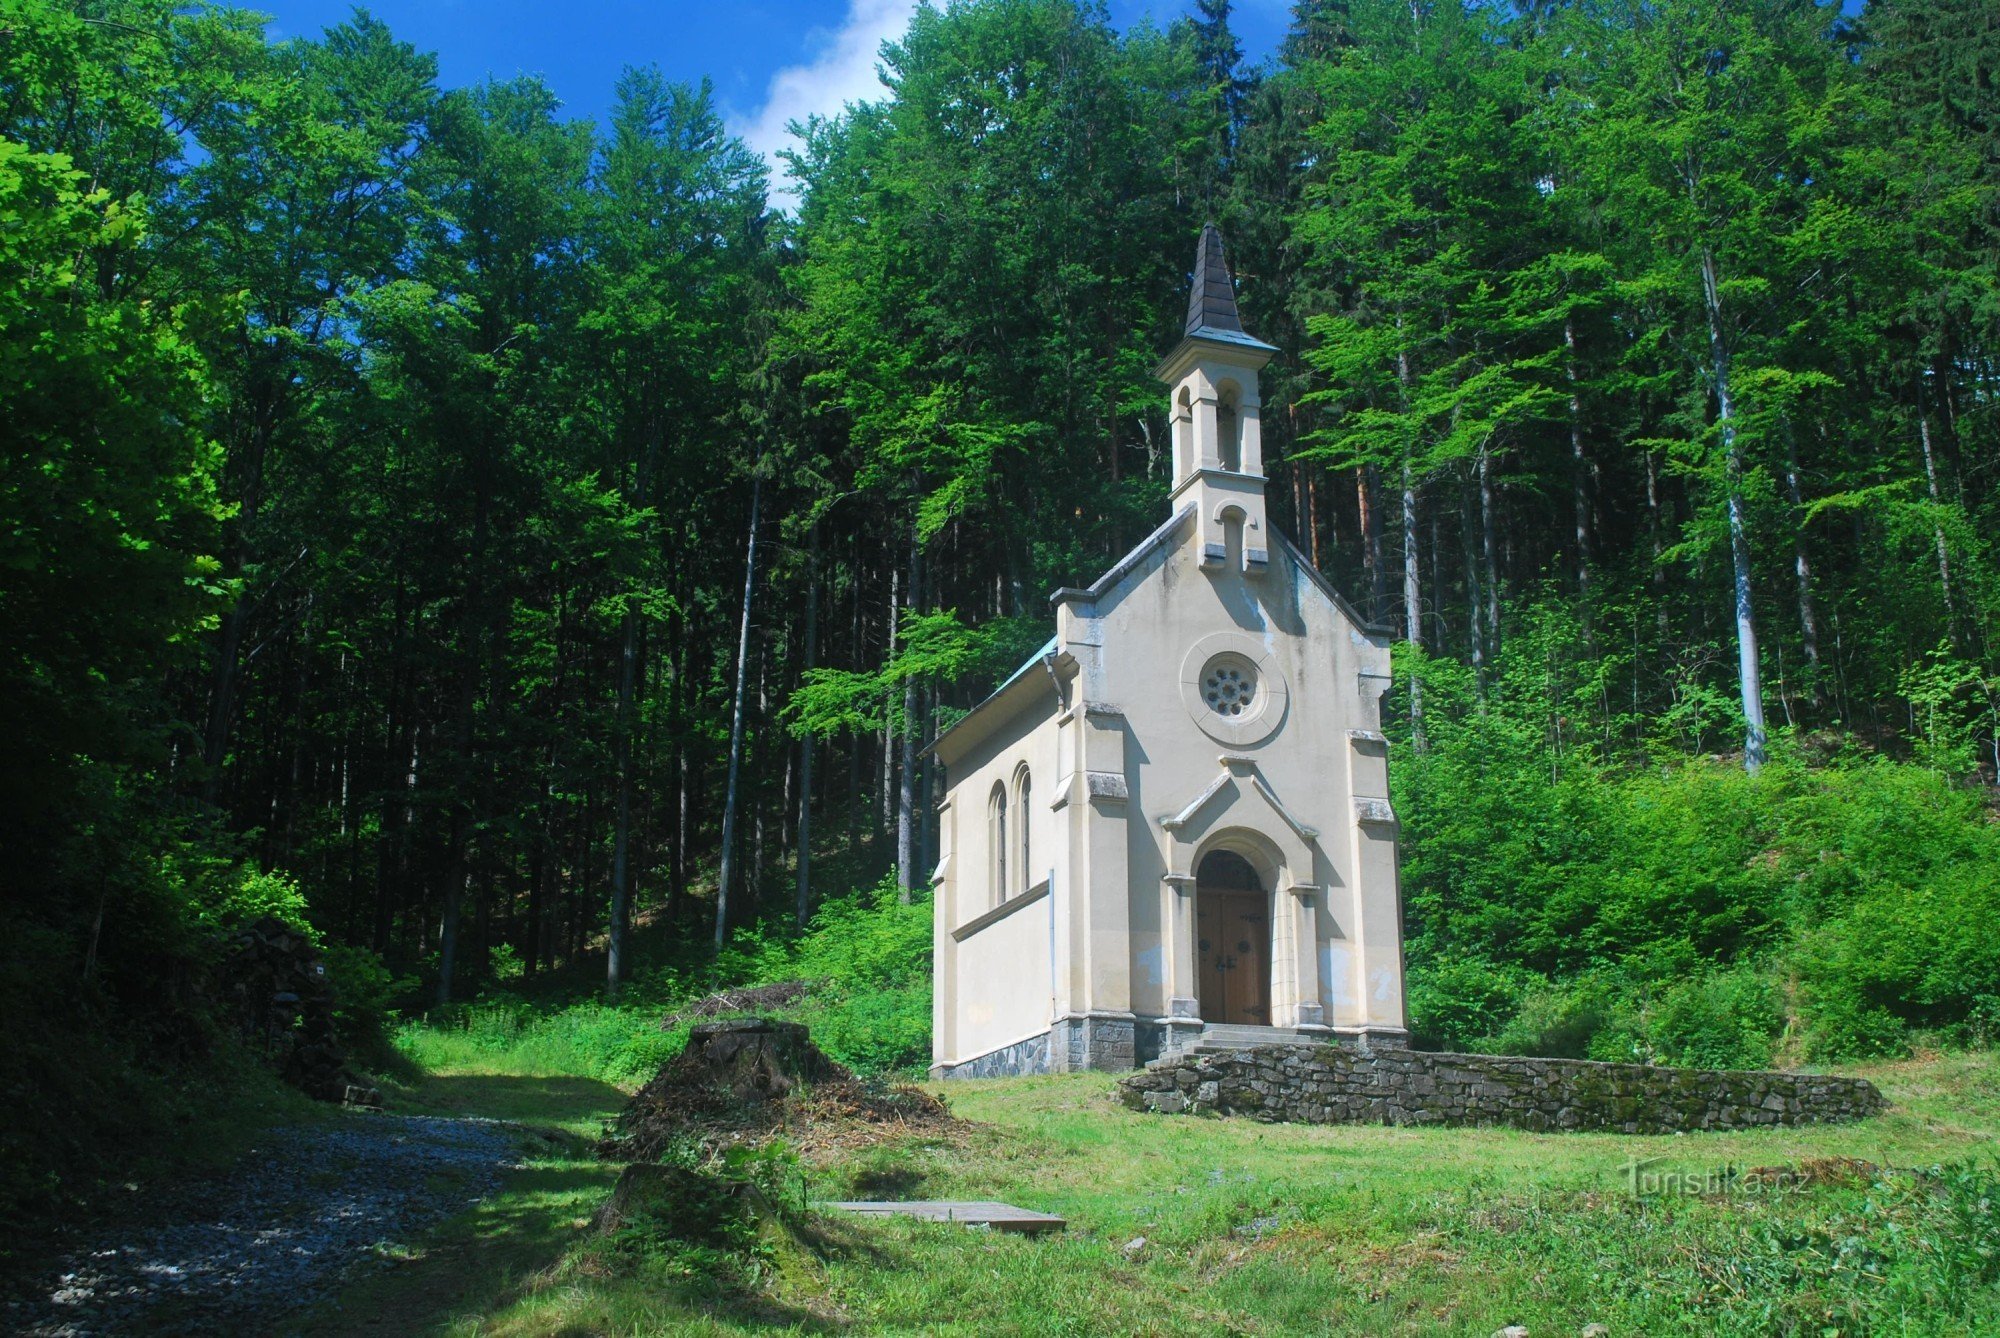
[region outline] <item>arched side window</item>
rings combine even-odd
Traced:
[[[1004,785],[995,783],[989,801],[989,821],[990,901],[997,905],[1008,897],[1007,865],[1008,843],[1007,820],[1007,798]]]
[[[1017,770],[1015,777],[1015,802],[1019,872],[1016,877],[1015,893],[1025,893],[1034,883],[1034,866],[1032,862],[1030,805],[1031,779],[1029,769],[1024,765]]]
[[[1232,472],[1240,472],[1242,467],[1240,420],[1237,390],[1232,386],[1225,386],[1218,400],[1217,413],[1218,453],[1221,469]]]

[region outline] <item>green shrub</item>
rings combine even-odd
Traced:
[[[411,1060],[434,1069],[476,1068],[531,1076],[584,1075],[619,1084],[641,1083],[684,1046],[690,1023],[665,1028],[662,1021],[698,997],[720,990],[803,978],[817,987],[796,1005],[778,1011],[807,1024],[824,1052],[863,1074],[922,1067],[929,1059],[931,911],[927,897],[903,906],[892,883],[862,895],[830,900],[799,938],[788,939],[763,926],[740,931],[710,968],[682,974],[665,969],[632,983],[614,1005],[594,1000],[538,1006],[504,991],[491,993],[473,1003],[436,1011],[396,1029],[395,1044]]]
[[[378,954],[366,948],[335,944],[324,947],[321,954],[335,999],[335,1026],[341,1044],[348,1050],[368,1055],[379,1051],[387,1042],[389,1026],[393,1019],[392,1001],[406,984],[397,980]]]
[[[932,994],[927,980],[921,985],[844,992],[823,1000],[814,998],[799,1010],[799,1019],[810,1027],[815,1043],[831,1057],[863,1074],[923,1068],[930,1060]]]
[[[1483,1038],[1497,1034],[1517,1014],[1524,994],[1541,981],[1520,967],[1504,967],[1466,955],[1428,961],[1414,957],[1409,965],[1405,995],[1413,1042],[1422,1047],[1448,1050],[1469,1048]]]
[[[834,899],[823,905],[790,955],[787,968],[793,977],[868,985],[907,986],[930,980],[933,923],[931,903],[927,894],[915,896],[909,905],[900,904],[893,881],[885,881],[868,895]]]
[[[1614,988],[1591,976],[1577,981],[1563,984],[1537,981],[1522,992],[1515,1014],[1492,1036],[1478,1043],[1477,1049],[1497,1053],[1559,1058],[1589,1058],[1594,1041],[1606,1027],[1617,1002]]]
[[[1420,1044],[1733,1066],[1770,1064],[1785,1024],[1777,981],[1786,980],[1806,1054],[1819,1060],[1901,1053],[1916,1035],[1974,1044],[1994,1035],[2000,981],[2000,824],[1993,821],[1990,793],[1932,768],[1868,755],[1856,747],[1809,758],[1783,736],[1756,777],[1728,759],[1673,760],[1637,769],[1611,763],[1588,746],[1555,746],[1544,687],[1516,684],[1503,672],[1481,697],[1454,667],[1421,660],[1403,667],[1426,673],[1426,749],[1398,749],[1390,780],[1405,821],[1403,859],[1410,1022]],[[1593,1000],[1577,992],[1592,977],[1610,982]]]
[[[617,1006],[588,1000],[548,1010],[505,996],[491,996],[474,1004],[436,1012],[399,1026],[394,1038],[397,1049],[414,1061],[433,1070],[473,1069],[527,1076],[588,1076],[615,1083],[633,1084],[648,1078],[685,1044],[686,1028],[664,1029],[658,1007],[634,1003]]]
[[[799,1019],[811,1027],[815,1041],[830,1056],[864,1074],[923,1067],[930,1057],[932,995],[931,986],[932,912],[929,897],[917,897],[907,906],[899,903],[893,883],[883,883],[870,895],[827,902],[798,942],[785,968],[792,977],[824,982],[798,1010]]]
[[[1644,1014],[1644,1034],[1655,1062],[1690,1067],[1720,1069],[1769,1067],[1784,1021],[1776,983],[1767,973],[1745,968],[1699,975],[1661,988]]]

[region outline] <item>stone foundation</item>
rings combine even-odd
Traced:
[[[930,1072],[934,1080],[1005,1077],[1056,1072],[1100,1071],[1127,1072],[1138,1066],[1138,1024],[1131,1015],[1093,1014],[1059,1018],[1050,1031],[955,1065],[935,1065]]]
[[[1045,1073],[1050,1071],[1050,1033],[1046,1032],[955,1065],[940,1065],[932,1067],[931,1076],[934,1080],[960,1078],[993,1078]]]
[[[1059,1019],[1052,1030],[1050,1052],[1053,1072],[1101,1071],[1126,1072],[1138,1067],[1136,1044],[1136,1021],[1131,1015],[1092,1014]]]
[[[1538,1131],[1571,1130],[1656,1133],[1780,1126],[1862,1118],[1879,1112],[1886,1103],[1866,1080],[1809,1074],[1695,1070],[1569,1060],[1425,1052],[1385,1047],[1372,1050],[1327,1046],[1277,1046],[1163,1059],[1120,1081],[1120,1098],[1131,1108],[1167,1113],[1217,1113],[1280,1122],[1416,1125],[1503,1125]]]

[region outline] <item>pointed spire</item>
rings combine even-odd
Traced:
[[[1213,222],[1204,225],[1198,248],[1185,329],[1185,334],[1192,335],[1205,330],[1241,334],[1245,333],[1238,313],[1232,279],[1224,257],[1222,235]]]

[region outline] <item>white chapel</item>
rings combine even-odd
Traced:
[[[1184,337],[1156,370],[1171,390],[1174,484],[1167,521],[1089,588],[1056,590],[1054,638],[933,746],[947,776],[935,888],[934,1077],[1129,1068],[1195,1047],[1309,1038],[1399,1046],[1405,1030],[1396,818],[1390,804],[1378,702],[1390,683],[1389,629],[1367,623],[1267,520],[1259,419],[1258,372],[1277,350],[1243,331],[1219,233],[1210,224],[1200,240]]]

